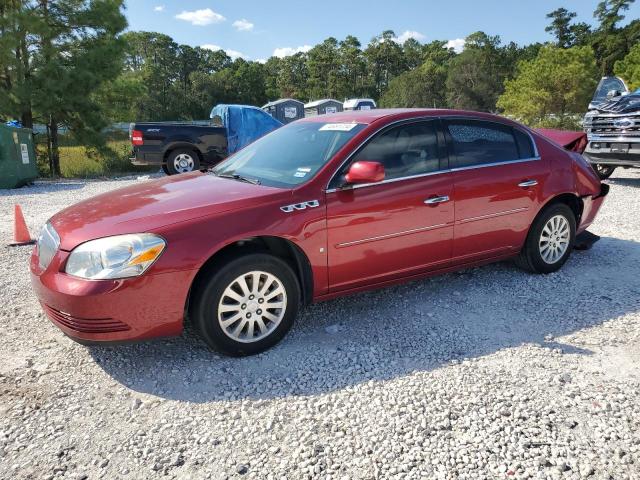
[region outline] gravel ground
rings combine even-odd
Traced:
[[[604,237],[590,252],[576,252],[560,273],[532,277],[506,262],[311,306],[304,311],[293,330],[279,346],[259,356],[241,359],[222,358],[212,353],[189,331],[179,338],[121,347],[82,347],[63,336],[43,315],[31,291],[28,276],[29,247],[5,248],[11,236],[13,203],[21,203],[33,233],[57,210],[83,198],[137,181],[133,180],[45,183],[14,191],[0,191],[0,263],[0,478],[146,478],[367,479],[380,478],[471,479],[640,479],[640,171],[621,170],[611,179],[612,191],[592,231]]]

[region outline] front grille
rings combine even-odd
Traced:
[[[47,305],[43,305],[46,313],[54,322],[72,330],[85,333],[107,333],[127,331],[130,330],[130,326],[118,320],[110,318],[97,318],[93,319],[81,318],[73,316],[55,309]]]
[[[611,138],[623,137],[640,138],[640,116],[634,115],[602,115],[589,116],[585,118],[584,126],[589,137],[613,137]],[[629,120],[629,125],[620,126],[619,122]]]

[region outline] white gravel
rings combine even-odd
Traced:
[[[215,356],[190,331],[179,338],[121,347],[82,347],[63,336],[43,315],[30,289],[27,263],[31,248],[5,248],[12,234],[13,203],[21,204],[34,234],[52,213],[71,203],[137,180],[44,183],[14,191],[0,191],[0,265],[0,478],[145,478],[366,479],[379,478],[470,479],[639,479],[640,470],[640,171],[620,170],[611,181],[611,193],[592,231],[604,237],[591,251],[575,253],[559,274],[532,277],[507,262],[312,306],[305,310],[290,335],[277,347],[254,358],[232,359]]]

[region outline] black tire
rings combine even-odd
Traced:
[[[168,168],[166,164],[163,164],[161,168],[162,168],[162,170],[165,174],[170,175]]]
[[[517,266],[534,273],[546,274],[554,272],[561,268],[570,256],[575,242],[576,222],[574,213],[569,206],[563,203],[556,203],[546,207],[538,214],[531,227],[524,246],[516,260]],[[568,221],[569,229],[569,242],[565,252],[556,260],[553,263],[549,263],[543,259],[540,244],[543,230],[549,221],[554,217],[560,215]]]
[[[198,154],[194,150],[188,149],[178,149],[173,151],[168,155],[166,163],[167,174],[172,175],[200,170],[200,162]],[[186,161],[183,167],[179,165],[182,160]]]
[[[190,319],[203,340],[212,348],[224,354],[232,356],[241,356],[257,354],[271,347],[280,341],[291,328],[300,308],[301,296],[298,280],[292,268],[284,261],[271,255],[262,253],[252,253],[235,258],[206,273],[194,290],[190,310]],[[276,278],[286,293],[286,300],[284,314],[279,323],[268,324],[272,330],[262,338],[246,343],[235,339],[226,333],[219,320],[219,307],[222,300],[228,301],[230,297],[224,296],[226,289],[232,285],[234,281],[243,275],[254,271],[266,273]],[[260,308],[256,305],[250,306],[244,303],[243,311],[238,311],[240,318],[229,326],[232,331],[241,323],[246,323],[247,327],[242,327],[241,331],[248,337],[248,324],[253,320],[255,332],[259,333],[255,320],[245,319],[244,312],[248,312],[253,308]],[[283,310],[271,310],[278,315]],[[247,282],[251,282],[251,278],[247,276]],[[254,310],[252,314],[261,313]]]
[[[594,170],[595,168],[597,174],[601,180],[604,180],[609,178],[614,172],[617,167],[615,166],[608,165],[602,164],[594,164]]]

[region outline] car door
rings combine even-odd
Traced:
[[[550,171],[548,163],[539,157],[532,137],[525,130],[496,122],[466,119],[450,119],[445,122],[445,135],[448,141],[456,207],[452,263],[459,264],[494,257],[520,249],[523,244]]]
[[[326,193],[327,216],[329,284],[330,291],[338,291],[400,278],[431,269],[441,268],[449,264],[452,250],[454,210],[452,197],[453,183],[448,169],[444,141],[438,120],[414,121],[387,128],[375,136],[351,158],[335,176]],[[385,180],[377,183],[342,187],[344,175],[353,161],[378,161],[385,166]]]

